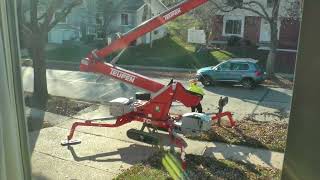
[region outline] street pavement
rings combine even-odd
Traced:
[[[226,111],[230,111],[233,113],[236,120],[241,120],[247,116],[251,116],[257,120],[263,121],[278,120],[288,121],[292,91],[287,89],[262,86],[260,86],[253,90],[249,90],[245,89],[240,86],[222,86],[218,86],[210,87],[206,87],[205,90],[206,95],[202,101],[204,112],[209,113],[213,113],[217,112],[218,101],[220,97],[229,97],[229,103],[225,108]],[[106,104],[110,101],[118,97],[133,97],[137,91],[143,91],[142,89],[136,88],[117,81],[108,77],[96,74],[73,71],[53,70],[47,70],[48,90],[50,95],[62,96],[70,98]],[[33,69],[25,66],[22,70],[24,91],[33,92]],[[180,104],[174,102],[172,110],[178,113],[185,113],[190,111],[188,108],[184,107]],[[153,79],[167,85],[170,82],[170,78],[160,78],[153,78]],[[178,79],[186,88],[188,85],[188,80],[184,79]]]

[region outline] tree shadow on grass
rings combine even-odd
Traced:
[[[189,179],[244,179],[249,179],[246,172],[248,171],[255,174],[259,175],[261,173],[253,167],[251,168],[247,168],[247,164],[236,162],[223,160],[219,160],[211,156],[210,157],[198,155],[187,154],[186,156],[187,168],[186,172]],[[166,171],[162,164],[162,160],[167,152],[163,151],[157,151],[154,155],[150,157],[145,161],[144,160],[143,165],[158,169],[162,171]],[[179,157],[180,155],[178,152],[175,157]],[[179,162],[179,158],[178,159]]]
[[[207,157],[196,155],[189,154],[186,156],[187,162],[187,171],[190,178],[191,179],[247,179],[247,175],[245,174],[241,168],[237,167],[237,163],[226,163],[226,161],[219,160],[213,157]]]
[[[252,137],[246,135],[243,131],[243,130],[237,127],[234,128],[236,132],[236,133],[233,132],[227,128],[222,127],[224,128],[223,129],[231,134],[233,134],[235,136],[241,136],[242,140],[242,141],[237,144],[242,145],[247,145],[251,147],[267,149],[270,149],[267,146],[260,141]]]

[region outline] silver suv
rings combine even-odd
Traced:
[[[265,80],[265,74],[262,69],[257,63],[258,61],[253,59],[247,58],[235,58],[221,63],[215,66],[202,68],[198,70],[196,75],[198,80],[205,86],[213,85],[216,82],[229,82],[237,84],[242,84],[244,88],[252,89],[258,84]]]

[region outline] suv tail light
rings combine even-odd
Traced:
[[[262,74],[262,72],[260,71],[256,71],[255,74],[257,77],[261,76]]]

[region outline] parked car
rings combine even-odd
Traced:
[[[214,84],[217,82],[228,82],[236,84],[242,84],[244,88],[252,89],[258,84],[265,80],[265,74],[262,69],[257,63],[259,61],[249,58],[234,58],[227,61],[221,63],[215,66],[202,68],[198,70],[196,75],[198,80],[205,86],[209,86]]]

